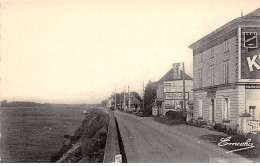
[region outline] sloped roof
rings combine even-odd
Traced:
[[[242,17],[242,19],[246,19],[255,18],[260,18],[260,8],[257,9],[250,13]]]
[[[183,76],[182,78],[183,73],[182,75],[183,72],[181,70],[181,78],[177,79],[176,80],[173,76],[173,69],[172,68],[158,81],[156,82],[159,84],[163,83],[165,81],[169,81],[182,80]],[[184,76],[185,80],[192,80],[192,78],[188,75],[185,73]]]
[[[139,99],[132,95],[132,92],[130,92],[131,94],[131,104],[141,104],[141,101]],[[118,103],[123,103],[124,102],[123,93],[124,92],[121,93],[122,95],[117,102]],[[127,92],[125,95],[125,100],[128,104],[129,98],[129,96]]]
[[[238,27],[240,25],[259,25],[260,23],[260,7],[252,12],[244,16],[240,17],[237,18],[229,22],[212,32],[205,36],[199,40],[190,45],[189,47],[194,50],[206,44],[212,40],[212,39],[209,38],[217,38],[223,35],[223,33],[226,33],[231,31]]]
[[[131,101],[131,104],[135,104],[140,105],[142,103],[135,97],[133,97]]]

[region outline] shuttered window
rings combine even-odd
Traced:
[[[229,82],[229,61],[225,61],[224,64],[224,74],[223,72],[224,80],[224,84],[230,83]]]
[[[202,105],[203,107],[202,99],[199,99],[199,117],[203,117],[203,110]]]

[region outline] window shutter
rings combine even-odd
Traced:
[[[230,106],[230,101],[228,97],[228,120],[230,120],[231,113]]]
[[[224,100],[223,98],[221,102],[222,112],[222,119],[225,119],[225,107]]]

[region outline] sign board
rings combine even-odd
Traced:
[[[165,109],[174,109],[175,108],[175,104],[174,100],[165,100]]]
[[[169,93],[165,93],[165,99],[168,100],[183,100],[183,92],[173,92]],[[185,99],[187,99],[188,101],[189,97],[189,93],[187,91],[185,94]]]
[[[260,84],[246,84],[245,87],[245,89],[260,89]]]
[[[165,105],[174,105],[174,100],[166,100],[165,103]]]
[[[173,63],[173,78],[176,79],[181,79],[181,73],[182,67],[181,63]]]
[[[164,92],[175,92],[177,90],[173,87],[169,86],[165,86],[164,88]]]
[[[242,82],[255,82],[260,81],[260,26],[255,25],[249,26],[251,25],[245,25],[247,26],[243,26],[239,27],[238,31],[239,37],[239,81]]]

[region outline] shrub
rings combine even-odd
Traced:
[[[227,128],[225,124],[220,123],[216,123],[213,128],[217,131],[222,132],[227,132]]]
[[[190,119],[190,121],[188,123],[189,125],[199,127],[203,127],[208,124],[207,123],[205,120],[201,119],[202,120],[198,119],[192,119],[194,118]]]
[[[171,119],[182,119],[183,117],[183,112],[179,111],[169,111],[165,113],[166,118],[170,120]]]
[[[226,126],[227,130],[226,133],[227,131],[227,135],[228,134],[234,135],[238,133],[238,126],[236,125],[228,125]]]
[[[88,162],[102,162],[105,148],[106,141],[107,129],[108,128],[104,127],[100,129],[91,140],[84,144],[83,145],[82,151],[84,158],[86,158]]]

